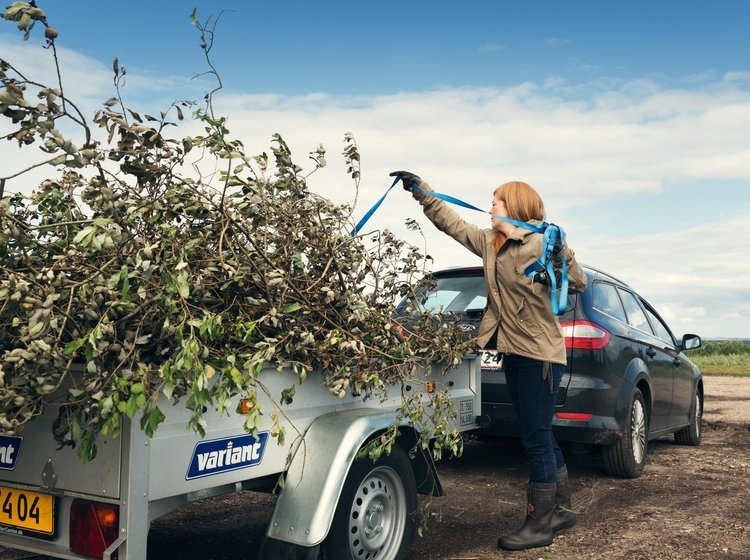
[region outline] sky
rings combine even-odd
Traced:
[[[707,338],[750,338],[750,33],[750,1],[569,0],[421,1],[338,2],[206,0],[192,3],[174,0],[121,2],[80,0],[73,2],[37,2],[60,34],[57,43],[66,93],[90,115],[113,94],[112,59],[127,67],[124,101],[138,111],[164,110],[175,99],[199,100],[213,86],[190,14],[196,5],[198,20],[218,19],[212,57],[224,83],[215,105],[250,154],[268,151],[272,134],[281,133],[302,166],[321,142],[327,150],[328,166],[309,177],[309,188],[337,202],[353,202],[355,193],[342,156],[344,133],[353,133],[363,159],[356,215],[363,215],[390,185],[389,171],[404,169],[418,174],[435,189],[489,209],[493,188],[512,179],[532,184],[544,199],[548,220],[563,226],[580,262],[599,268],[628,283],[654,306],[677,336],[693,332]],[[365,229],[391,229],[411,243],[425,244],[436,268],[480,264],[478,258],[434,228],[406,192],[394,189]],[[0,54],[38,80],[54,81],[53,64],[38,29],[26,43],[13,25],[0,21]],[[44,157],[34,146],[20,153],[16,145],[0,143],[0,175],[7,176]],[[489,215],[459,209],[465,219],[489,228]],[[402,224],[413,217],[423,226],[425,241]],[[10,180],[5,189],[32,190],[31,181]],[[185,134],[198,130],[187,122]]]

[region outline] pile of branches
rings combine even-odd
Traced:
[[[123,105],[119,84],[126,71],[114,60],[115,93],[91,119],[104,139],[94,140],[96,130],[64,93],[61,81],[53,87],[28,80],[10,61],[0,60],[0,110],[12,130],[3,138],[47,152],[46,166],[55,174],[22,195],[25,172],[1,178],[0,211],[0,432],[13,435],[48,406],[59,407],[54,437],[62,445],[75,445],[84,461],[95,456],[98,434],[118,435],[124,417],[140,417],[141,426],[150,436],[165,417],[157,405],[160,395],[183,402],[193,413],[188,427],[204,434],[206,407],[229,413],[238,394],[255,401],[244,427],[252,433],[265,421],[274,423],[273,435],[284,438],[276,413],[261,410],[256,396],[263,387],[258,373],[270,366],[293,372],[286,394],[273,397],[283,402],[298,381],[322,383],[338,398],[348,393],[375,399],[388,384],[410,384],[417,364],[458,364],[467,349],[458,330],[425,317],[410,324],[408,333],[393,327],[394,303],[412,291],[425,270],[424,254],[385,231],[352,237],[352,208],[317,195],[308,188],[307,176],[326,164],[322,147],[311,153],[314,169],[306,172],[294,162],[284,139],[274,135],[270,155],[247,155],[241,142],[230,137],[226,119],[213,114],[211,91],[203,108],[177,101],[157,117],[139,114]],[[57,32],[48,25],[43,11],[32,3],[16,2],[2,15],[27,35],[34,23],[44,27],[47,45],[54,58]],[[457,436],[444,430],[450,411],[427,421],[428,410],[406,404],[402,413],[415,422],[433,425],[441,445],[456,448]],[[190,109],[204,131],[201,135],[174,139],[167,133],[184,118],[183,109]],[[359,182],[359,155],[353,137],[346,135],[344,154],[356,189]],[[75,123],[83,138],[80,146],[60,132],[59,122]],[[197,23],[206,53],[210,50],[213,29]],[[201,173],[209,165],[216,173]]]

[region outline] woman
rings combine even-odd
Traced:
[[[556,399],[566,360],[564,340],[558,320],[551,310],[549,287],[525,276],[525,268],[541,257],[543,235],[492,217],[489,230],[466,222],[444,202],[428,194],[429,186],[413,173],[399,171],[393,173],[422,205],[425,214],[437,227],[483,259],[488,301],[477,339],[479,346],[493,348],[504,355],[505,375],[519,421],[522,440],[530,470],[526,518],[520,530],[499,539],[498,546],[505,549],[520,550],[552,544],[554,532],[576,525],[576,515],[570,509],[570,489],[565,461],[551,429]],[[538,225],[545,217],[542,199],[532,187],[522,182],[508,182],[495,189],[490,212],[495,215]],[[562,240],[555,248],[552,259],[559,271],[564,252],[569,276],[569,292],[582,292],[586,286],[586,277],[572,251]]]

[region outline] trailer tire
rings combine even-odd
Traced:
[[[356,460],[350,469],[337,505],[330,531],[322,546],[322,558],[333,560],[400,560],[408,558],[416,530],[417,496],[415,477],[408,456],[399,445],[394,445],[389,455],[384,455],[374,462],[368,458]]]

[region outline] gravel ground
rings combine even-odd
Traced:
[[[430,526],[424,537],[415,539],[411,560],[479,560],[500,558],[574,560],[671,560],[750,560],[750,378],[707,377],[703,441],[700,447],[679,446],[669,437],[650,442],[650,461],[642,477],[633,480],[613,479],[603,474],[597,455],[566,447],[573,492],[573,508],[579,512],[579,525],[558,535],[550,547],[512,553],[498,551],[494,546],[499,535],[513,530],[523,521],[526,469],[523,454],[517,442],[468,441],[462,458],[438,464],[447,495],[433,500]],[[275,498],[264,494],[243,493],[192,504],[155,522],[149,535],[149,558],[161,560],[254,560]],[[0,560],[44,557],[0,550]]]

